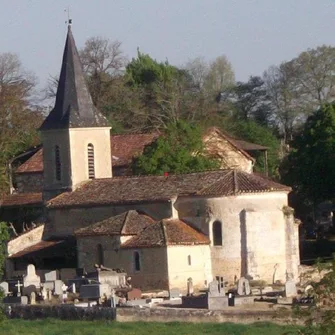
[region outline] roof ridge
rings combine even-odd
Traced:
[[[123,234],[126,227],[127,221],[128,221],[128,217],[130,212],[130,210],[125,213],[125,218],[123,222],[122,228],[120,232],[121,236]]]
[[[233,171],[233,183],[234,183],[233,187],[234,191],[234,195],[237,195],[239,189],[238,184],[237,172],[235,168]]]

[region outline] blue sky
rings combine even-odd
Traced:
[[[87,38],[95,36],[105,37],[122,42],[122,48],[129,59],[136,55],[137,48],[158,60],[167,60],[176,66],[184,64],[188,59],[203,55],[208,61],[224,53],[232,63],[237,80],[246,80],[251,75],[261,75],[270,65],[291,59],[307,48],[312,48],[322,44],[335,45],[335,0],[171,0],[16,0],[12,1],[0,0],[0,52],[14,52],[18,54],[26,69],[33,71],[39,79],[40,86],[45,85],[48,76],[58,74],[65,40],[67,14],[63,11],[69,6],[73,23],[73,32],[78,48],[82,47]]]

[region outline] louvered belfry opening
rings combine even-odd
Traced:
[[[89,143],[87,148],[88,158],[88,173],[89,179],[94,179],[95,177],[95,170],[94,153],[94,148],[93,144]]]
[[[61,180],[61,162],[60,153],[60,149],[58,145],[56,145],[55,148],[55,172],[56,180],[59,181]]]

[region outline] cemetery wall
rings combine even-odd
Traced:
[[[82,237],[78,236],[77,242],[78,256],[78,266],[84,268],[89,271],[93,269],[95,263],[97,263],[97,246],[101,244],[103,251],[104,266],[111,268],[123,268],[127,274],[132,277],[132,287],[140,287],[142,291],[160,288],[168,290],[169,288],[168,278],[167,251],[166,247],[152,248],[130,249],[120,249],[120,236],[94,236]],[[135,268],[134,255],[135,251],[139,253],[140,257],[140,269],[138,272]]]
[[[294,242],[288,240],[286,224],[288,224],[287,216],[283,213],[283,209],[287,204],[287,193],[281,192],[268,193],[233,196],[229,197],[200,199],[188,198],[179,198],[174,204],[180,218],[191,223],[209,237],[211,241],[212,272],[213,276],[221,276],[227,281],[232,282],[241,276],[250,275],[255,279],[261,279],[272,283],[273,279],[286,281],[286,271],[289,266],[298,270],[299,260],[291,249],[298,246],[298,237],[294,234]],[[213,246],[213,224],[216,220],[222,223],[222,246]]]
[[[46,239],[49,237],[72,235],[75,230],[103,220],[133,209],[142,211],[157,220],[173,216],[172,215],[171,202],[144,203],[123,205],[114,205],[93,207],[48,209],[48,222],[46,225],[43,238]]]
[[[187,279],[192,278],[194,290],[197,290],[205,287],[205,283],[210,283],[212,280],[211,257],[209,245],[194,245],[192,246],[170,246],[167,248],[168,256],[168,263],[169,283],[170,289],[175,287],[180,289],[184,294],[187,290]]]
[[[251,324],[257,322],[268,322],[285,325],[290,324],[294,324],[303,325],[305,321],[304,318],[295,318],[289,310],[285,311],[261,310],[244,310],[231,308],[231,310],[217,311],[211,311],[204,309],[157,308],[119,308],[115,309],[103,307],[92,307],[90,308],[76,307],[69,305],[44,306],[18,305],[13,305],[11,306],[6,306],[5,311],[7,317],[12,318],[31,319],[29,320],[48,318],[57,318],[65,320],[115,320],[119,322],[187,322],[203,323],[205,322],[218,323],[229,322],[242,324]]]

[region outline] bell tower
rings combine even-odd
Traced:
[[[85,79],[82,67],[71,29],[71,25],[69,25],[64,51],[57,91],[55,105],[41,126],[40,130],[43,147],[44,179],[44,185],[43,196],[44,200],[48,200],[65,191],[72,191],[82,183],[95,178],[112,178],[110,135],[110,127],[105,117],[94,107]]]

